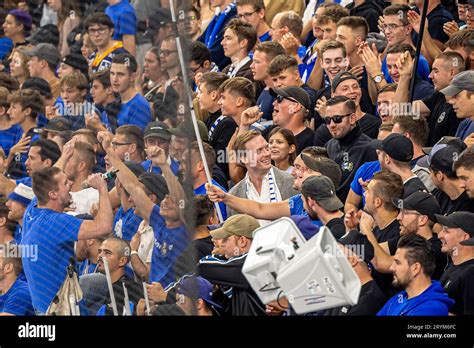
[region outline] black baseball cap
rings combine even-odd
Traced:
[[[72,123],[70,120],[64,117],[57,117],[50,119],[47,125],[43,128],[44,131],[51,132],[59,133],[60,132],[71,131]]]
[[[342,173],[339,165],[334,161],[328,158],[324,157],[320,157],[314,158],[306,154],[302,153],[301,157],[304,163],[307,167],[313,171],[321,174],[328,177],[333,181],[334,187],[338,187],[340,183],[342,177]]]
[[[447,216],[441,215],[436,215],[437,222],[443,226],[451,228],[461,228],[465,232],[469,234],[471,238],[466,240],[459,243],[466,246],[474,246],[474,213],[469,212],[465,211],[457,211]]]
[[[127,161],[123,163],[127,166],[128,169],[132,171],[133,174],[137,177],[141,176],[141,175],[146,173],[146,171],[142,165],[140,163],[132,161]]]
[[[170,133],[168,125],[162,122],[158,121],[153,121],[148,124],[145,129],[144,134],[144,140],[148,137],[157,137],[161,138],[165,140],[170,140],[171,138],[171,133]]]
[[[89,67],[88,63],[86,59],[83,55],[77,54],[72,53],[65,56],[61,61],[61,62],[74,68],[77,69],[87,77],[89,72]]]
[[[439,204],[436,198],[432,194],[422,191],[418,191],[413,193],[404,199],[393,198],[392,201],[393,205],[400,209],[413,210],[423,215],[428,216],[431,221],[436,222],[436,214],[441,214],[441,209]]]
[[[307,92],[303,88],[291,86],[292,87],[276,88],[270,88],[270,95],[275,98],[280,95],[284,97],[294,99],[306,109],[309,110],[311,107],[311,101],[309,96]]]
[[[353,74],[347,71],[342,71],[335,76],[332,82],[331,88],[333,93],[337,89],[338,85],[344,81],[349,80],[356,80],[358,83],[358,78]]]
[[[41,94],[44,97],[48,99],[54,98],[52,93],[51,88],[48,82],[42,78],[36,77],[31,77],[24,82],[22,86],[22,89],[31,89],[35,90]]]
[[[169,194],[169,190],[165,178],[160,174],[150,173],[146,173],[139,176],[138,179],[151,193],[156,195],[158,200],[159,205],[164,198]]]
[[[339,199],[336,194],[336,190],[333,183],[331,179],[325,176],[314,175],[309,177],[305,179],[302,185],[301,191],[304,197],[313,199],[327,211],[335,211],[341,209],[344,205]]]
[[[467,147],[465,143],[459,138],[446,136],[440,139],[433,147],[423,148],[423,152],[428,155],[420,160],[420,165],[425,166],[425,165],[448,175],[455,175],[455,171],[453,169],[453,165],[456,159]]]
[[[159,8],[157,11],[148,17],[148,27],[145,33],[145,36],[152,38],[160,29],[162,27],[167,24],[172,23],[172,19],[171,12],[169,9],[165,8]]]
[[[375,149],[381,150],[385,152],[388,156],[395,160],[402,162],[410,162],[413,158],[413,144],[410,139],[405,136],[401,134],[396,133],[392,133],[383,140],[372,140],[371,146]]]

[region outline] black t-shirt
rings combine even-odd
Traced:
[[[357,304],[353,306],[348,305],[327,310],[324,315],[329,316],[375,316],[378,312],[383,307],[387,300],[387,298],[374,280],[372,280],[362,286],[360,294],[359,299]]]
[[[346,231],[345,230],[344,220],[344,216],[343,216],[339,218],[335,218],[329,221],[326,225],[326,226],[331,232],[336,239],[338,239],[345,235]]]
[[[383,15],[383,6],[376,1],[372,0],[373,1],[366,1],[360,5],[356,6],[353,2],[345,7],[350,10],[349,11],[350,16],[359,16],[365,18],[369,26],[369,32],[379,32],[378,23],[379,17]]]
[[[142,285],[136,282],[132,279],[123,276],[119,280],[112,284],[115,299],[117,307],[118,315],[122,317],[124,310],[125,298],[124,289],[122,283],[122,279],[124,279],[128,294],[129,300],[134,306],[134,310],[132,313],[136,311],[136,306],[140,299],[143,298],[143,289]],[[112,302],[110,298],[110,294],[108,291],[104,302],[105,304],[105,316],[112,316],[113,314]]]
[[[204,238],[191,241],[188,246],[183,252],[176,260],[175,265],[175,273],[177,278],[178,278],[189,272],[194,272],[196,266],[200,259],[208,255],[210,255],[214,247],[211,236],[209,236]]]
[[[313,145],[314,132],[309,128],[305,128],[302,132],[295,136],[296,140],[296,147],[297,147],[296,151],[296,155],[299,155],[305,148]]]
[[[442,215],[448,215],[456,211],[465,211],[474,212],[474,201],[470,199],[465,191],[457,198],[455,200],[451,200],[449,196],[445,193],[437,188],[435,188],[432,193],[438,201],[440,205]]]
[[[426,187],[421,180],[416,176],[415,176],[411,178],[404,184],[404,191],[403,198],[407,198],[409,196],[413,193],[419,191],[428,192],[427,188]]]
[[[451,265],[444,273],[440,280],[446,292],[451,299],[455,300],[455,304],[450,308],[449,312],[458,315],[474,315],[474,258],[459,265]]]
[[[433,94],[421,100],[427,107],[431,111],[429,116],[427,118],[429,126],[429,135],[427,143],[427,146],[432,146],[444,136],[454,136],[456,132],[461,119],[457,118],[456,114],[451,104],[447,103],[445,96],[437,90]]]
[[[379,129],[382,122],[380,118],[369,114],[365,114],[358,122],[360,128],[362,133],[368,136],[373,139],[377,139]],[[314,136],[313,145],[323,147],[332,137],[327,125],[324,124],[320,127],[314,132]]]
[[[395,220],[383,229],[378,228],[380,227],[375,227],[373,231],[378,243],[388,242],[390,247],[390,244],[397,244],[400,237],[400,226],[398,220]],[[389,273],[382,273],[373,268],[371,274],[374,279],[377,283],[380,288],[387,297],[391,297],[395,292],[391,284],[393,279],[393,275]],[[392,250],[390,250],[393,256]]]
[[[448,259],[448,258],[447,254],[442,252],[441,250],[442,244],[440,240],[436,234],[433,234],[433,237],[429,239],[435,255],[435,259],[436,267],[434,272],[432,276],[432,279],[437,280],[439,280],[442,276],[444,272],[447,265]]]

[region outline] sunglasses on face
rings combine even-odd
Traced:
[[[324,120],[327,125],[330,125],[331,122],[333,122],[336,124],[340,124],[344,118],[349,116],[353,114],[351,113],[344,115],[337,115],[330,117],[325,117]]]
[[[291,98],[280,95],[277,95],[276,100],[279,105],[284,99],[285,99],[289,100],[293,102],[297,103],[299,102]]]

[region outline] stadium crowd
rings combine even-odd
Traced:
[[[429,0],[425,28],[420,27],[424,0],[323,1],[319,0],[165,0],[2,0],[0,10],[0,250],[0,315],[269,315],[297,315],[287,297],[263,304],[241,271],[257,230],[283,217],[291,218],[308,241],[327,226],[362,284],[358,303],[307,314],[321,316],[435,316],[474,315],[474,0]]]

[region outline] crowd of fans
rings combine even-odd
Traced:
[[[308,314],[322,316],[368,315],[388,316],[473,315],[474,307],[474,0],[429,1],[425,28],[420,27],[424,1],[218,0],[177,0],[173,11],[168,0],[3,0],[0,12],[0,181],[0,315],[279,315],[297,315],[287,297],[264,305],[241,271],[257,230],[282,217],[291,218],[307,240],[314,237],[322,226],[328,227],[362,284],[358,303]],[[415,47],[422,33],[421,53]]]

